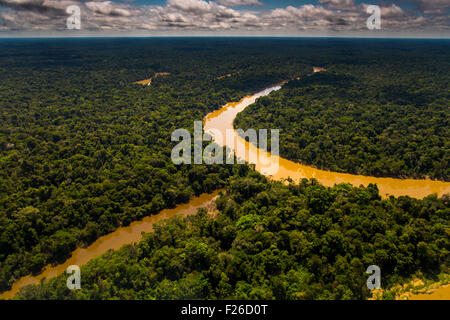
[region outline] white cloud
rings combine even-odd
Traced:
[[[418,8],[421,12],[425,14],[442,15],[447,15],[448,17],[448,11],[450,8],[450,1],[448,0],[400,0],[399,2],[412,4]]]
[[[133,32],[141,30],[170,31],[184,30],[197,31],[245,30],[259,32],[283,31],[296,32],[303,30],[322,32],[333,31],[353,31],[366,30],[367,8],[368,4],[355,5],[354,0],[320,0],[321,5],[310,4],[257,11],[235,7],[239,5],[261,3],[255,0],[218,0],[214,1],[194,0],[167,0],[164,6],[139,6],[129,3],[100,0],[0,0],[0,4],[7,7],[0,10],[0,30],[36,30],[61,31],[66,29],[65,19],[69,16],[64,12],[67,6],[75,4],[81,6],[82,29],[89,31],[104,30]],[[404,10],[394,3],[383,3],[381,7],[382,21],[382,29],[389,31],[419,30],[450,30],[449,16],[443,15],[426,16],[417,14],[410,10]],[[435,10],[443,0],[432,0],[426,10]],[[419,6],[424,0],[411,0]]]
[[[104,14],[102,15],[121,16],[131,16],[131,12],[128,10],[122,7],[122,8],[117,6],[117,4],[113,3],[110,1],[104,1],[102,2],[88,2],[85,4],[88,9],[95,13]]]
[[[385,18],[404,17],[406,14],[404,10],[398,6],[394,4],[389,5],[391,6],[385,6],[381,7],[381,15],[384,19]]]
[[[228,7],[237,6],[261,6],[264,4],[258,0],[217,0],[217,2],[225,6],[230,6]]]
[[[330,8],[341,9],[355,9],[355,0],[319,0],[319,2],[325,5]]]

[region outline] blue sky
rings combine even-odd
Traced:
[[[402,0],[398,1],[356,0],[127,0],[0,0],[0,36],[22,35],[31,36],[86,36],[90,35],[109,36],[144,36],[175,35],[196,36],[200,35],[291,36],[356,36],[373,37],[388,36],[411,37],[450,37],[450,0]],[[381,30],[368,30],[366,21],[370,15],[367,11],[368,5],[378,5],[380,9]],[[66,22],[69,16],[65,9],[74,5],[80,8],[80,29],[68,30]]]

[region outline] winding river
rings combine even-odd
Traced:
[[[269,167],[274,167],[275,162],[279,162],[279,169],[275,174],[271,175],[272,179],[279,180],[290,178],[297,181],[303,178],[315,178],[322,184],[326,186],[333,186],[339,183],[349,183],[355,186],[373,184],[377,184],[382,197],[395,196],[408,196],[420,199],[428,195],[435,193],[441,196],[450,192],[450,183],[441,181],[409,179],[381,178],[366,176],[332,172],[318,169],[288,160],[281,157],[272,155],[268,152],[259,149],[254,145],[247,142],[235,132],[233,122],[238,113],[242,111],[248,106],[254,103],[258,98],[269,94],[274,91],[281,89],[281,84],[265,89],[251,96],[247,96],[240,101],[235,103],[229,103],[222,108],[207,115],[204,121],[204,131],[210,134],[217,144],[228,147],[236,153],[237,157],[249,161],[249,159],[257,159],[255,168],[259,172],[264,174]],[[232,133],[232,137],[226,137],[227,131]],[[240,144],[244,144],[245,148],[234,147]],[[234,145],[229,143],[230,141],[234,141]],[[216,134],[219,130],[220,135]]]
[[[238,102],[229,103],[220,109],[207,115],[204,120],[204,131],[210,133],[218,144],[224,146],[226,145],[236,152],[237,156],[248,161],[253,156],[259,157],[256,166],[256,170],[261,173],[267,173],[266,168],[275,162],[279,162],[279,171],[270,177],[276,180],[290,178],[297,180],[304,178],[315,178],[321,183],[327,186],[332,186],[337,183],[346,182],[356,186],[372,183],[377,184],[383,196],[392,195],[397,196],[406,195],[416,198],[420,198],[436,192],[439,196],[450,192],[450,183],[428,180],[380,178],[331,172],[314,168],[290,161],[261,150],[239,137],[233,127],[233,122],[238,113],[261,97],[281,88],[281,85],[275,85],[251,96],[247,96]],[[68,260],[62,264],[54,266],[49,265],[44,268],[42,273],[36,276],[26,276],[14,282],[12,289],[0,295],[0,299],[12,299],[21,287],[33,284],[38,284],[41,280],[55,277],[65,272],[68,266],[73,265],[82,266],[90,260],[103,254],[112,249],[116,250],[124,245],[139,241],[143,233],[152,232],[154,223],[171,217],[178,214],[186,216],[196,213],[199,208],[206,208],[210,211],[214,211],[214,201],[218,194],[218,190],[211,194],[205,194],[194,198],[187,204],[180,205],[173,209],[166,209],[155,215],[147,217],[140,221],[131,223],[128,227],[121,227],[109,234],[98,239],[89,247],[76,249]],[[218,130],[224,137],[227,130],[232,132],[234,141],[239,141],[245,145],[245,149],[234,148],[215,136],[214,130]]]

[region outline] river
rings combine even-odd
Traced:
[[[276,85],[259,92],[254,95],[245,97],[241,101],[233,103],[229,103],[222,108],[207,115],[204,120],[204,131],[210,134],[217,143],[222,146],[226,146],[235,151],[237,157],[244,159],[247,161],[252,158],[257,159],[256,166],[257,171],[264,174],[269,166],[273,167],[275,162],[279,162],[279,170],[270,177],[275,180],[280,180],[288,178],[298,181],[303,178],[315,178],[322,184],[326,186],[333,186],[339,183],[349,183],[355,186],[373,184],[377,184],[380,191],[380,195],[385,198],[390,195],[397,196],[408,196],[420,199],[428,195],[435,193],[441,196],[450,192],[450,183],[441,181],[410,179],[382,178],[333,172],[314,168],[309,166],[294,162],[258,149],[255,145],[247,142],[236,133],[233,126],[233,122],[238,113],[242,111],[248,106],[254,103],[257,99],[281,88],[281,85]],[[245,144],[245,149],[236,148],[228,142],[235,140],[235,146],[239,143]],[[224,139],[216,138],[220,136],[213,130],[218,130]],[[226,137],[227,130],[233,134],[233,137]],[[268,130],[278,128],[267,128]]]
[[[49,265],[44,268],[41,274],[34,276],[26,276],[14,282],[11,290],[5,292],[0,295],[0,299],[12,299],[21,287],[33,284],[39,284],[40,280],[45,278],[48,279],[56,277],[65,272],[70,265],[76,265],[81,266],[111,249],[116,250],[120,248],[124,245],[140,241],[143,233],[152,232],[154,224],[162,220],[168,219],[179,214],[185,216],[195,214],[199,208],[206,208],[211,212],[215,210],[214,200],[217,198],[219,191],[216,191],[211,194],[203,194],[198,197],[194,197],[186,204],[182,204],[173,209],[166,209],[155,215],[146,217],[140,221],[134,222],[128,226],[119,228],[115,231],[98,239],[86,248],[79,248],[74,251],[69,259],[62,264],[54,266]]]

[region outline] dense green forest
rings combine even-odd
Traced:
[[[0,40],[0,292],[8,289],[15,278],[38,271],[47,263],[64,261],[77,246],[83,246],[121,226],[182,202],[187,202],[192,195],[215,190],[224,186],[231,172],[231,166],[175,166],[170,159],[172,145],[170,138],[173,131],[179,128],[192,129],[194,120],[202,120],[207,113],[267,85],[305,71],[303,62],[295,57],[297,45],[287,44],[283,53],[270,49],[266,39],[249,44],[243,41],[195,40],[90,40]],[[171,76],[156,78],[151,87],[137,85],[133,82],[151,77],[156,72],[170,72]],[[217,76],[240,69],[236,77],[216,81]],[[269,60],[273,62],[268,67],[264,64]]]
[[[31,273],[38,273],[45,264],[63,262],[76,247],[85,246],[121,226],[189,200],[192,196],[226,187],[228,193],[217,202],[221,213],[212,221],[202,213],[188,220],[178,219],[165,223],[141,242],[95,260],[83,268],[83,291],[73,293],[63,291],[61,279],[41,288],[29,288],[22,297],[139,298],[233,297],[246,298],[365,298],[369,294],[362,286],[366,264],[378,263],[386,271],[386,284],[397,283],[419,271],[431,276],[448,271],[448,200],[431,196],[422,201],[405,198],[380,201],[375,187],[356,189],[343,185],[328,190],[314,182],[288,186],[268,182],[244,165],[174,165],[171,161],[171,133],[178,128],[193,129],[193,123],[224,104],[272,84],[309,73],[312,65],[327,66],[339,78],[345,70],[359,70],[361,79],[365,77],[363,61],[369,59],[376,70],[376,63],[402,52],[407,56],[434,53],[436,65],[424,64],[436,75],[434,83],[424,72],[425,89],[435,98],[447,101],[441,90],[443,78],[448,77],[448,63],[441,59],[448,51],[448,42],[394,41],[291,39],[161,39],[0,40],[0,292],[7,290],[16,279]],[[433,162],[448,158],[448,111],[436,100],[422,113],[426,120],[420,128],[410,118],[411,128],[420,129],[415,141],[425,155],[431,149],[431,169],[420,173],[448,179],[448,163],[440,170]],[[285,89],[259,101],[257,112],[266,113],[261,105],[275,98],[286,103],[291,99],[280,98],[287,92],[295,93],[305,87],[302,81],[289,83]],[[150,78],[157,72],[170,72],[169,76],[155,78],[151,86],[136,85],[132,82]],[[329,86],[308,84],[311,91]],[[291,100],[305,101],[306,92]],[[386,114],[380,112],[377,121],[384,123]],[[292,112],[285,121],[296,118],[298,113]],[[273,111],[285,112],[273,104]],[[281,152],[286,138],[283,130]],[[309,120],[311,130],[317,120]],[[274,117],[273,124],[283,129]],[[412,111],[420,107],[407,105]],[[379,74],[380,82],[388,81]]]
[[[435,43],[430,41],[429,46],[403,47],[390,47],[380,50],[369,44],[366,48],[357,47],[349,51],[347,59],[337,59],[332,63],[322,62],[318,65],[326,67],[327,71],[303,77],[289,83],[281,90],[261,99],[238,115],[234,126],[245,129],[280,128],[280,154],[285,158],[322,169],[357,174],[386,177],[415,178],[427,178],[450,181],[450,61],[449,57],[450,45],[449,41]]]
[[[146,234],[140,243],[125,246],[116,252],[111,251],[81,267],[81,290],[67,290],[66,274],[38,285],[23,288],[16,297],[22,299],[277,299],[364,299],[372,295],[365,285],[368,275],[364,272],[370,264],[378,265],[382,271],[382,287],[387,288],[407,280],[412,275],[418,273],[430,277],[449,270],[449,232],[450,197],[439,199],[432,195],[420,200],[404,197],[381,200],[376,185],[356,188],[344,183],[329,189],[305,179],[299,184],[268,183],[267,179],[250,170],[246,176],[235,175],[226,191],[216,202],[220,213],[212,220],[202,208],[196,215],[183,218],[178,216],[159,223],[153,233]],[[394,298],[386,294],[385,299]]]

